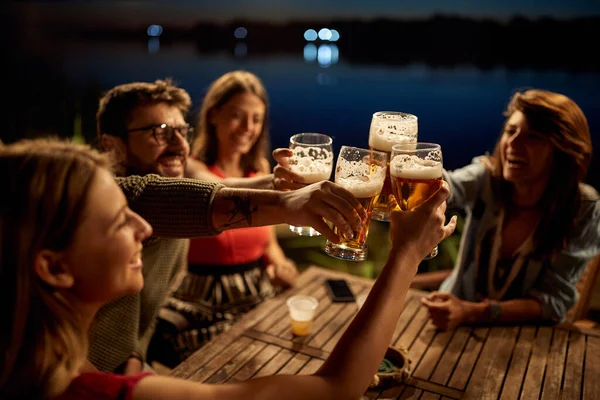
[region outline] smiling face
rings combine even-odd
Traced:
[[[227,155],[234,153],[242,155],[248,153],[256,143],[263,129],[263,122],[265,117],[266,107],[264,103],[257,95],[247,92],[243,92],[232,96],[230,100],[220,107],[212,110],[209,115],[209,121],[215,130],[220,154]]]
[[[105,303],[126,294],[138,292],[143,287],[142,264],[142,241],[150,235],[152,230],[149,224],[127,206],[127,201],[110,172],[102,168],[97,171],[87,196],[87,202],[81,220],[71,243],[64,252],[64,257],[61,261],[66,265],[73,276],[73,285],[69,290],[78,298],[87,303]]]
[[[156,142],[151,129],[130,132],[125,144],[125,166],[128,174],[134,174],[143,175],[151,173],[166,177],[183,177],[185,166],[189,152],[189,143],[179,133],[175,134],[172,141],[161,145]],[[128,130],[135,129],[152,125],[167,124],[171,126],[184,126],[186,122],[182,113],[177,107],[163,102],[159,103],[152,103],[140,104],[131,112],[126,126]]]
[[[527,119],[523,113],[517,110],[507,120],[500,142],[500,151],[503,179],[516,185],[546,185],[551,173],[554,160],[554,147],[547,137],[542,133],[531,130]]]

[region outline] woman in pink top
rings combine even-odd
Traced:
[[[6,321],[0,328],[0,350],[2,366],[0,374],[0,399],[95,400],[206,399],[339,399],[358,398],[367,388],[378,368],[392,337],[411,281],[421,260],[437,243],[451,234],[457,222],[455,218],[445,227],[445,201],[449,193],[447,184],[420,207],[409,213],[393,212],[391,220],[392,248],[389,258],[363,306],[319,371],[312,375],[298,376],[277,375],[230,384],[212,385],[144,373],[126,377],[109,373],[83,372],[88,346],[88,331],[97,311],[108,302],[140,290],[143,285],[141,250],[142,241],[150,236],[152,230],[148,223],[130,209],[103,156],[85,146],[40,139],[0,147],[0,178],[5,185],[0,201],[0,311]]]
[[[182,282],[159,315],[159,320],[148,354],[149,361],[157,361],[171,368],[177,365],[211,338],[227,329],[245,313],[280,289],[294,285],[297,275],[296,263],[286,257],[278,242],[274,226],[228,230],[214,237],[191,239],[188,257],[189,269]],[[250,72],[238,70],[226,73],[212,83],[204,99],[196,126],[197,138],[192,144],[192,157],[187,161],[193,164],[193,168],[187,168],[187,176],[215,180],[230,178],[250,178],[269,174],[272,170],[267,157],[269,143],[268,134],[268,99],[266,91],[260,79]]]

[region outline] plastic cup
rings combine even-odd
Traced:
[[[312,323],[318,303],[317,299],[311,296],[299,295],[288,297],[287,304],[291,321],[291,329],[293,334],[297,336],[305,336],[310,334],[312,326]]]

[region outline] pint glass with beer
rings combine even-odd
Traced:
[[[415,115],[401,112],[383,111],[373,113],[369,135],[369,148],[373,150],[382,151],[388,153],[388,159],[391,160],[390,154],[394,144],[417,143],[418,127],[418,120]],[[392,190],[388,164],[385,181],[380,195],[374,206],[372,218],[379,221],[389,221],[388,203]]]
[[[404,211],[411,210],[420,205],[442,186],[442,171],[443,167],[441,145],[432,143],[416,143],[414,144],[397,144],[392,147],[390,166],[390,171],[392,182],[393,194],[400,209]],[[434,257],[438,254],[437,245],[426,259]]]
[[[335,183],[352,193],[362,205],[369,216],[363,221],[360,229],[354,233],[354,237],[350,240],[346,239],[334,226],[334,231],[338,236],[340,240],[338,244],[326,241],[325,252],[331,256],[346,260],[357,261],[365,260],[367,255],[367,240],[371,214],[375,203],[381,191],[385,179],[388,160],[388,155],[383,152],[347,146],[342,146],[337,161],[335,173]]]
[[[294,153],[289,160],[289,167],[291,171],[303,177],[305,183],[309,184],[318,182],[324,180],[329,180],[333,167],[333,159],[332,138],[326,135],[319,133],[299,133],[291,137],[289,147]],[[290,225],[290,230],[295,233],[302,236],[317,236],[321,234],[310,226],[294,226]]]

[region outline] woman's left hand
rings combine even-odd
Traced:
[[[450,293],[436,291],[421,299],[422,304],[428,308],[430,319],[435,326],[444,331],[453,329],[462,324],[468,319],[466,306],[465,308],[462,300]]]
[[[266,272],[273,285],[284,287],[290,287],[295,286],[298,275],[298,271],[294,262],[287,258],[279,262],[269,264],[266,268]]]

